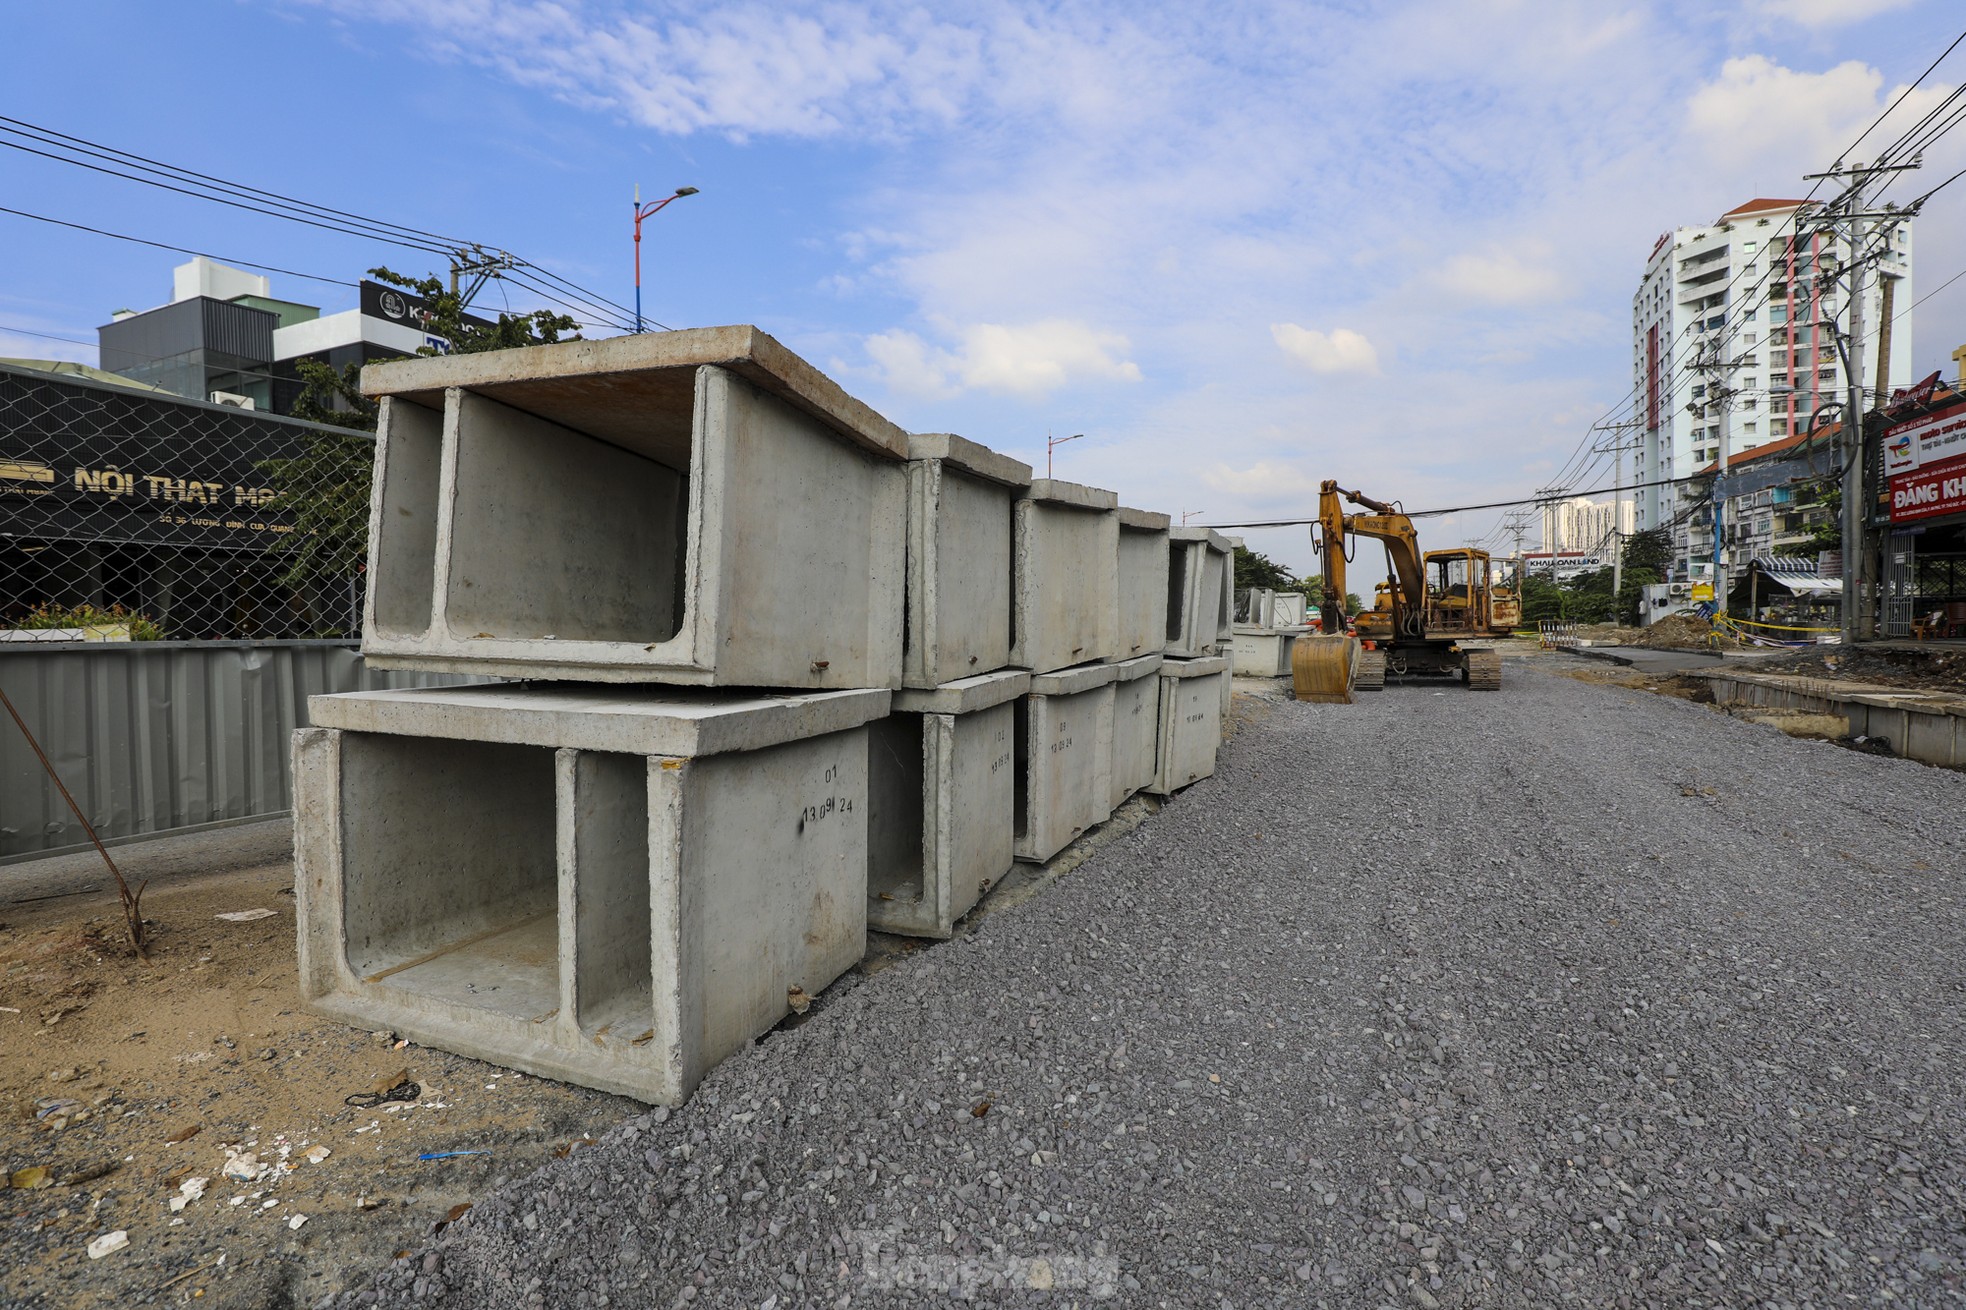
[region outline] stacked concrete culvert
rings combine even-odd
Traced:
[[[732,326],[373,366],[363,382],[381,400],[363,653],[379,666],[484,675],[491,685],[319,698],[294,747],[302,990],[317,1011],[514,1067],[662,1103],[681,1102],[715,1063],[757,1037],[863,957],[869,929],[944,938],[1017,860],[1046,861],[1142,789],[1165,795],[1211,772],[1225,717],[1232,572],[1227,538],[1180,530],[1100,489],[1032,478],[1029,467],[954,434],[907,435],[756,328]]]

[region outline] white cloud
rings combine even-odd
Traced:
[[[794,0],[695,7],[671,0],[284,0],[391,26],[390,40],[479,67],[617,122],[696,140],[685,147],[750,187],[758,226],[703,254],[776,269],[775,221],[834,258],[765,294],[705,272],[707,314],[754,315],[816,359],[833,357],[902,422],[1010,447],[1052,421],[1102,438],[1070,447],[1072,478],[1116,488],[1129,504],[1179,511],[1201,500],[1219,522],[1266,496],[1297,503],[1315,493],[1313,472],[1420,505],[1464,504],[1531,490],[1631,386],[1630,299],[1655,237],[1756,196],[1800,195],[1931,54],[1875,28],[1830,29],[1839,17],[1883,14],[1890,0],[1752,0],[1717,13],[1690,0],[1251,1],[1231,7],[1005,0],[968,8],[895,0]],[[1921,289],[1961,265],[1958,222],[1936,203],[1918,224]],[[1918,310],[1918,354],[1964,339],[1965,284]],[[846,185],[812,187],[815,204],[779,219],[767,203],[836,168]],[[1327,379],[1388,375],[1397,385],[1325,386],[1311,411],[1298,367]],[[1966,139],[1955,132],[1893,196],[1957,168],[1939,157]],[[1942,87],[1915,91],[1870,145],[1930,108]],[[1941,28],[1957,0],[1912,0],[1925,30]],[[1262,548],[1308,568],[1301,531]],[[679,149],[627,130],[623,148]],[[1290,366],[1259,347],[1265,325]],[[1842,62],[1823,67],[1826,29]]]
[[[1882,73],[1861,61],[1849,60],[1817,73],[1787,68],[1762,54],[1726,59],[1717,77],[1699,87],[1686,102],[1687,128],[1718,168],[1736,171],[1743,201],[1754,195],[1802,195],[1801,173],[1828,167],[1899,93],[1885,90]],[[1868,140],[1885,143],[1935,105],[1950,88],[1924,87],[1907,95]]]
[[[1448,261],[1435,273],[1434,282],[1440,289],[1481,305],[1530,305],[1558,299],[1566,289],[1562,278],[1554,266],[1555,253],[1546,241],[1534,241],[1526,254],[1511,250],[1494,250],[1481,254],[1463,254]]]
[[[888,386],[914,395],[936,397],[972,390],[1039,399],[1073,383],[1140,382],[1143,374],[1136,363],[1123,357],[1130,347],[1125,335],[1095,330],[1081,322],[1053,319],[1018,325],[978,323],[961,331],[955,349],[935,347],[913,332],[897,330],[871,335],[865,348]]]
[[[1316,497],[1321,480],[1292,465],[1270,460],[1262,460],[1246,468],[1237,469],[1220,462],[1203,473],[1202,480],[1210,489],[1235,498],[1238,502],[1255,504],[1305,501]]]
[[[407,26],[419,32],[427,49],[445,59],[484,66],[578,106],[605,109],[665,133],[719,132],[739,138],[755,134],[818,138],[852,134],[873,136],[953,125],[988,105],[1026,99],[1089,108],[1085,87],[1068,77],[1052,81],[1032,71],[1071,59],[1067,20],[1007,10],[975,23],[951,22],[905,0],[809,6],[752,3],[674,12],[576,0],[291,0],[354,20]],[[1123,44],[1124,32],[1107,31],[1107,38]]]
[[[1378,354],[1374,346],[1363,334],[1348,328],[1337,328],[1328,333],[1286,322],[1271,325],[1270,331],[1277,345],[1287,355],[1315,373],[1326,375],[1352,373],[1375,374],[1379,372]]]
[[[1916,0],[1759,0],[1755,8],[1771,17],[1801,24],[1807,27],[1827,27],[1853,24],[1890,12],[1910,7]]]

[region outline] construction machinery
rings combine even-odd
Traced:
[[[1318,635],[1300,635],[1293,647],[1293,683],[1299,700],[1350,703],[1354,688],[1382,687],[1388,676],[1411,679],[1461,679],[1471,690],[1498,690],[1501,678],[1500,652],[1466,643],[1511,632],[1519,616],[1519,600],[1513,590],[1494,587],[1489,553],[1471,547],[1421,553],[1411,520],[1396,507],[1326,481],[1322,484],[1313,543],[1322,557],[1325,604],[1321,607]],[[1389,577],[1376,591],[1374,609],[1358,616],[1345,615],[1347,550],[1354,538],[1376,538],[1386,549]],[[1368,512],[1346,514],[1345,500]]]

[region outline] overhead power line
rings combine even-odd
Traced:
[[[228,264],[346,287],[356,287],[357,283],[227,256],[222,256],[37,214],[0,205],[0,212],[74,230],[163,250],[216,260]]]
[[[1562,496],[1538,495],[1501,501],[1402,512],[1409,518],[1437,517],[1466,512],[1541,504],[1557,500],[1599,494],[1615,490],[1611,485],[1582,490],[1565,490]],[[1308,526],[1320,522],[1319,518],[1314,517],[1195,525],[1217,530],[1228,528],[1250,529],[1276,527]],[[1630,490],[1687,483],[1711,476],[1704,472],[1673,478],[1656,480],[1628,486]]]
[[[317,203],[160,161],[154,158],[0,114],[0,146],[178,194],[335,233],[373,240],[442,257],[454,264],[484,250],[482,244]],[[520,284],[551,302],[574,311],[576,317],[595,320],[581,325],[629,330],[634,313],[625,306],[535,263],[500,252],[507,278],[514,267],[522,267],[556,292],[520,280]],[[75,224],[62,225],[185,253],[184,248]],[[230,261],[265,270],[271,266],[245,261]],[[340,280],[295,273],[312,280],[336,282]],[[43,217],[10,210],[31,218]]]
[[[470,244],[461,239],[345,211],[173,165],[142,155],[0,114],[0,129],[53,147],[71,151],[205,189],[235,196],[375,230],[379,236],[391,232],[448,248]]]

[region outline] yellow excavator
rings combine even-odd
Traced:
[[[1313,546],[1321,552],[1325,603],[1320,607],[1319,634],[1299,636],[1292,647],[1294,692],[1301,701],[1351,703],[1354,689],[1383,687],[1387,676],[1415,679],[1459,679],[1473,690],[1496,690],[1501,682],[1500,652],[1464,644],[1473,639],[1508,635],[1519,618],[1519,598],[1511,591],[1493,586],[1489,553],[1471,548],[1421,552],[1411,520],[1397,508],[1327,480],[1322,484]],[[1345,615],[1347,543],[1364,536],[1384,543],[1390,577],[1377,589],[1374,609],[1358,616]],[[1345,514],[1344,500],[1370,512]]]

